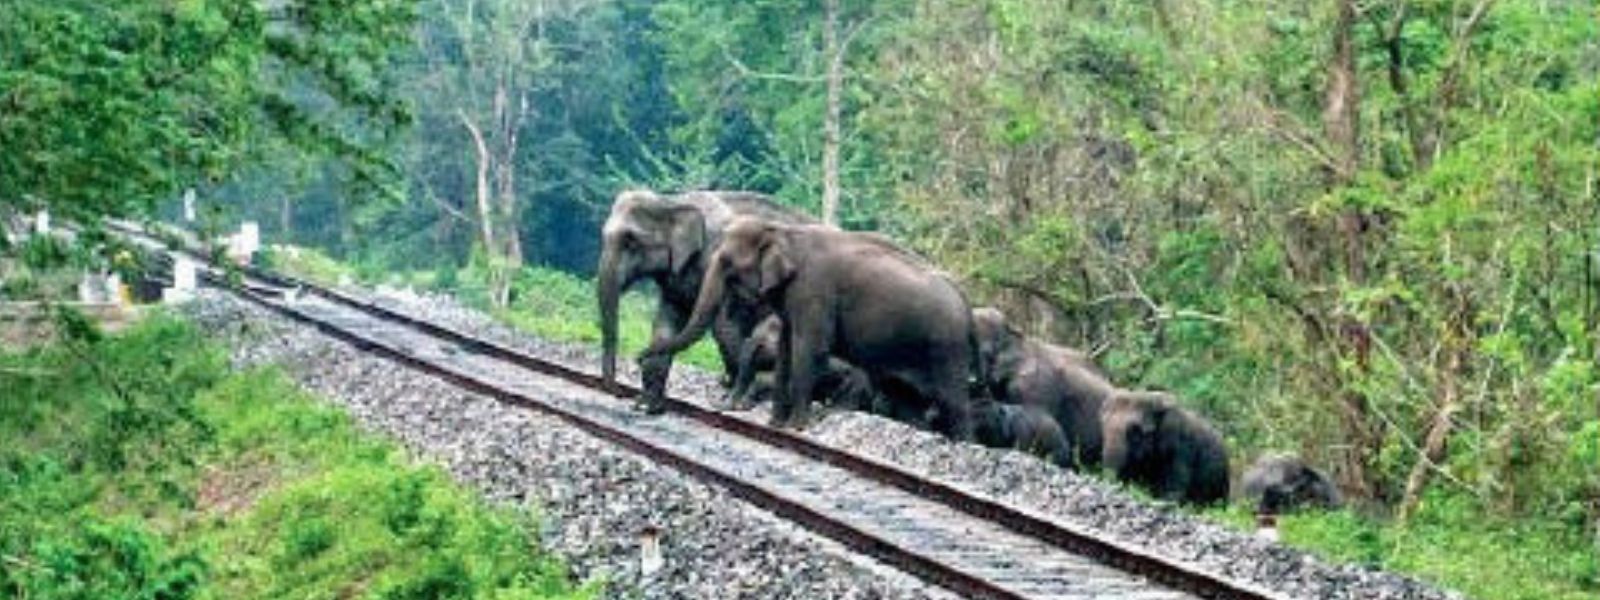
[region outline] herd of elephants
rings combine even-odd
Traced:
[[[1024,335],[997,308],[971,307],[964,292],[930,262],[880,234],[837,230],[752,192],[700,191],[669,195],[633,189],[618,194],[604,227],[597,283],[603,342],[603,378],[615,382],[619,297],[637,282],[652,281],[660,295],[649,348],[639,357],[643,410],[660,413],[673,357],[710,331],[730,379],[723,409],[745,409],[770,398],[774,426],[803,424],[812,401],[876,413],[959,440],[1025,451],[1070,469],[1104,470],[1163,499],[1202,505],[1227,499],[1230,487],[1229,456],[1222,437],[1205,418],[1179,405],[1165,392],[1127,390],[1113,384],[1085,353]],[[1241,494],[1264,514],[1306,507],[1334,508],[1341,502],[1338,490],[1324,474],[1293,455],[1272,454],[1256,462],[1242,477]]]

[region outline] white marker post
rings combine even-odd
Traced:
[[[120,276],[118,273],[113,272],[104,277],[105,293],[108,302],[119,307],[126,306],[129,302],[129,298]]]
[[[195,262],[181,254],[173,253],[173,286],[162,290],[162,302],[168,304],[181,303],[190,300],[196,287],[197,278]]]
[[[196,221],[195,203],[196,197],[193,188],[189,188],[185,190],[183,197],[183,217],[185,222],[192,223]]]
[[[81,304],[88,305],[98,305],[106,302],[104,277],[90,272],[85,272],[80,279],[78,286],[78,299]]]
[[[247,265],[251,264],[253,256],[260,248],[260,240],[259,227],[256,222],[247,221],[242,223],[239,233],[230,238],[230,255],[233,260],[242,265]]]
[[[47,210],[42,209],[36,214],[35,221],[35,233],[42,236],[46,236],[50,235],[50,216]]]
[[[640,550],[640,569],[641,575],[648,577],[660,571],[665,565],[665,561],[661,546],[662,529],[652,524],[648,524],[640,532],[638,538]]]

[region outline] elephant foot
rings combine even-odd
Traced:
[[[647,415],[660,415],[666,412],[665,402],[661,398],[641,396],[634,402],[634,408]]]
[[[811,418],[810,411],[796,409],[787,414],[782,414],[775,409],[769,422],[769,426],[775,428],[783,428],[799,430],[805,429],[810,424]]]
[[[712,402],[712,408],[719,411],[739,411],[748,410],[749,406],[739,398],[735,398],[730,394],[724,394],[716,400]]]

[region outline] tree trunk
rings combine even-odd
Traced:
[[[826,79],[827,93],[823,154],[823,180],[822,221],[829,225],[838,226],[838,208],[841,191],[839,182],[840,142],[841,132],[840,109],[843,81],[843,51],[838,38],[839,0],[826,0],[824,29],[825,55],[828,62]]]
[[[1358,16],[1355,0],[1335,0],[1338,4],[1338,15],[1333,34],[1333,51],[1329,64],[1322,116],[1324,132],[1332,155],[1334,172],[1330,174],[1330,185],[1335,186],[1347,185],[1355,176],[1359,161],[1358,130],[1359,93],[1354,42],[1354,29]]]
[[[496,209],[493,204],[490,174],[493,161],[491,153],[479,127],[463,111],[459,111],[458,116],[472,137],[477,156],[475,196],[480,226],[480,240],[483,246],[487,263],[491,301],[497,307],[505,306],[506,279],[499,259],[500,249],[495,242]]]
[[[1355,0],[1336,0],[1338,9],[1332,42],[1332,53],[1328,66],[1322,118],[1324,133],[1332,159],[1327,176],[1328,188],[1336,189],[1352,184],[1360,166],[1359,125],[1360,94],[1354,43],[1354,29],[1359,16]],[[1377,437],[1371,431],[1369,398],[1351,381],[1345,381],[1341,401],[1341,413],[1349,448],[1343,473],[1346,487],[1361,497],[1371,498],[1375,490],[1372,468],[1377,456]],[[1360,208],[1346,207],[1339,217],[1339,229],[1349,286],[1360,287],[1366,285],[1365,216]],[[1371,333],[1367,324],[1354,315],[1342,315],[1339,328],[1343,354],[1355,358],[1357,378],[1365,377],[1369,368]]]
[[[1440,377],[1441,388],[1439,406],[1426,436],[1421,453],[1409,473],[1398,513],[1399,520],[1405,521],[1414,513],[1433,473],[1445,459],[1448,448],[1449,439],[1454,430],[1454,418],[1461,408],[1459,381],[1465,355],[1471,346],[1466,325],[1471,316],[1466,301],[1458,290],[1453,294],[1457,299],[1457,310],[1448,325],[1444,342],[1447,358]]]

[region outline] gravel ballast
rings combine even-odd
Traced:
[[[856,452],[1000,501],[1044,518],[1103,534],[1112,539],[1172,559],[1204,566],[1207,570],[1261,586],[1293,598],[1413,599],[1417,600],[1456,599],[1462,596],[1404,576],[1357,565],[1333,564],[1297,550],[1209,522],[1175,508],[1139,500],[1113,484],[1067,471],[1021,454],[959,443],[870,414],[841,412],[824,415],[803,431],[804,435],[823,444]],[[370,298],[385,306],[513,346],[536,356],[590,372],[599,371],[598,346],[552,342],[517,332],[443,295],[410,293],[379,288]],[[706,404],[722,393],[716,375],[683,365],[675,366],[668,391],[683,400]],[[619,376],[636,383],[637,374],[630,356],[618,358]],[[764,408],[746,413],[749,418],[765,421]]]
[[[208,290],[183,310],[204,329],[229,343],[236,366],[278,364],[305,387],[346,409],[363,428],[392,437],[423,459],[441,464],[457,479],[480,490],[493,501],[535,507],[541,518],[544,546],[566,560],[579,579],[605,581],[605,598],[826,598],[875,599],[952,598],[951,594],[853,553],[694,480],[580,432],[553,417],[505,405],[368,354],[233,298]],[[640,533],[652,528],[659,530],[664,563],[646,575],[641,566]]]

